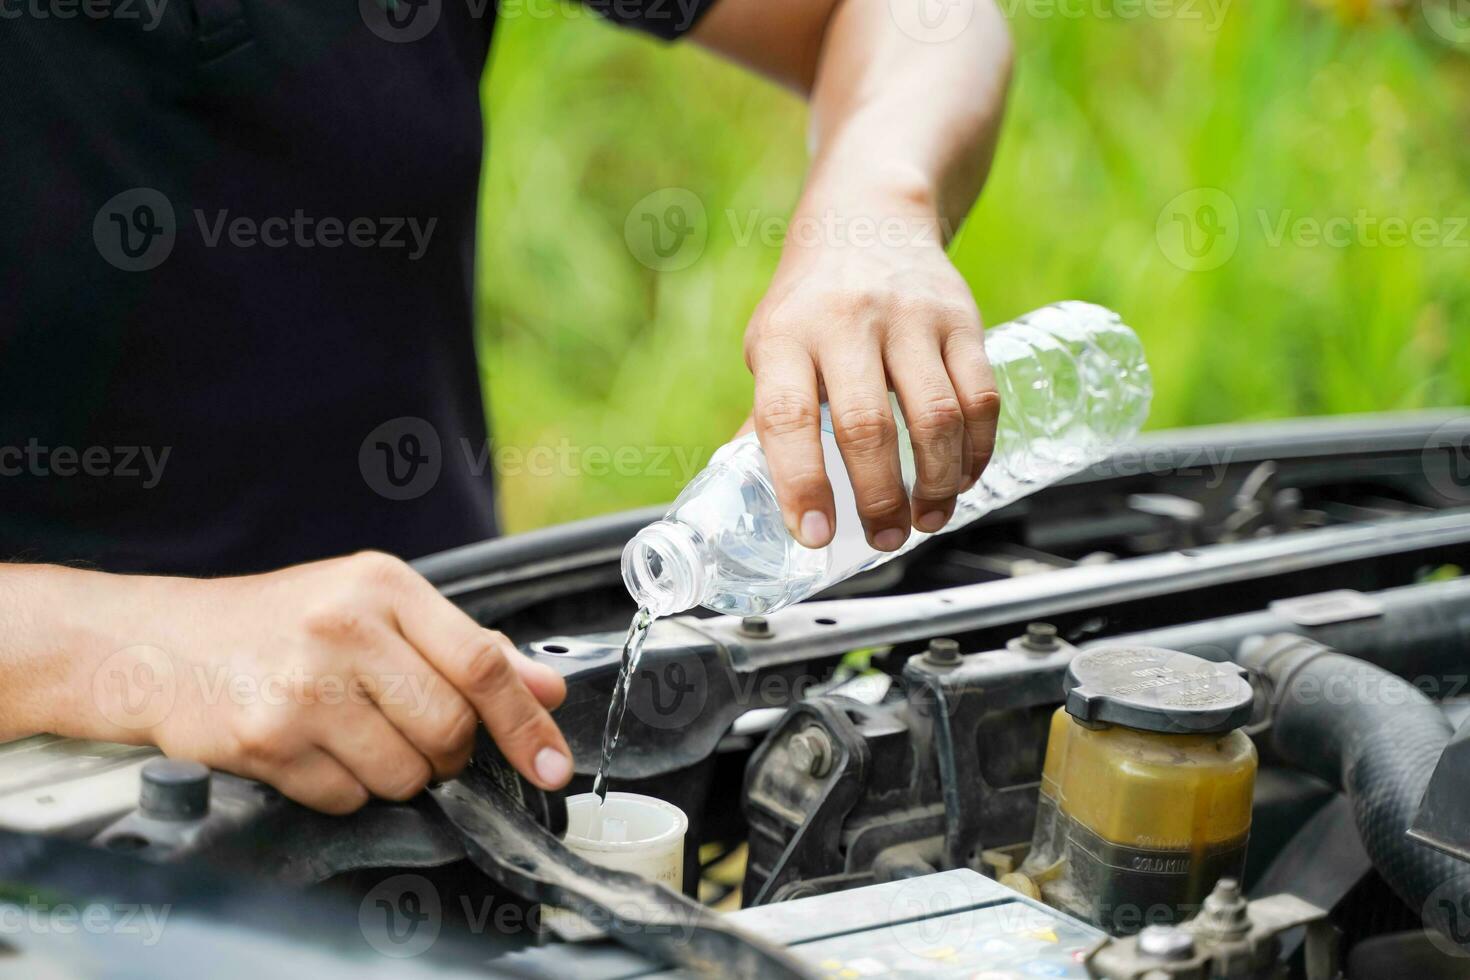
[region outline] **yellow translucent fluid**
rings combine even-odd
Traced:
[[[1041,789],[1056,801],[1060,811],[1109,842],[1132,847],[1191,850],[1236,840],[1248,833],[1257,756],[1251,740],[1239,730],[1223,735],[1175,735],[1139,731],[1116,726],[1094,729],[1083,727],[1061,708],[1053,714]]]

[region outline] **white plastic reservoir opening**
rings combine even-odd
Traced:
[[[677,807],[657,798],[623,792],[608,792],[605,805],[599,806],[596,796],[590,792],[567,798],[568,826],[565,842],[573,850],[589,855],[594,853],[628,855],[663,851],[671,845],[681,846],[688,824],[686,815]]]
[[[609,792],[603,806],[592,792],[568,797],[568,829],[563,842],[568,848],[593,864],[635,874],[679,892],[683,887],[684,841],[689,821],[680,808],[657,798],[624,792]],[[546,922],[566,940],[592,939],[602,935],[597,928],[569,912],[554,909],[546,912]],[[646,921],[655,922],[673,913],[671,907],[660,903],[640,912]]]

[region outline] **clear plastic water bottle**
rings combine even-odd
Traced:
[[[717,612],[744,616],[772,612],[914,548],[933,535],[915,530],[897,552],[879,552],[867,543],[826,406],[822,409],[822,449],[836,504],[835,537],[825,548],[802,547],[786,530],[761,447],[752,433],[719,448],[706,468],[683,490],[663,519],[644,528],[625,546],[621,574],[632,597],[656,617],[702,605]],[[987,331],[986,344],[1002,405],[993,457],[978,483],[960,497],[943,534],[1099,461],[1139,432],[1153,392],[1140,340],[1114,313],[1096,305],[1073,301],[1049,306]],[[896,408],[904,483],[910,489],[914,479],[912,451]]]

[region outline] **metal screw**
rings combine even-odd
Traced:
[[[1194,940],[1192,935],[1186,931],[1177,927],[1162,925],[1150,925],[1140,931],[1137,938],[1137,949],[1142,955],[1165,960],[1185,960],[1194,955]]]
[[[1242,894],[1237,880],[1232,878],[1221,878],[1206,898],[1200,912],[1194,920],[1195,931],[1206,938],[1220,940],[1240,937],[1249,932],[1250,922],[1247,903]]]
[[[773,634],[768,620],[762,616],[748,616],[741,619],[739,631],[742,635],[751,638],[768,638]]]
[[[798,769],[817,779],[826,775],[832,770],[834,750],[829,736],[824,729],[813,726],[791,737],[788,744],[788,752],[793,764]]]
[[[1054,652],[1059,648],[1058,631],[1055,625],[1043,622],[1028,623],[1020,644],[1028,651],[1040,653]]]
[[[960,662],[960,650],[958,642],[951,638],[932,638],[929,643],[925,655],[925,660],[929,663],[936,666],[952,666]]]

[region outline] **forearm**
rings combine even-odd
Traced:
[[[983,184],[995,146],[1011,72],[1012,50],[1008,28],[993,0],[950,0],[939,22],[927,21],[923,0],[718,0],[692,33],[697,42],[811,99],[811,134],[813,161],[796,219],[805,221],[927,217],[949,231],[964,218]]]
[[[117,592],[126,581],[118,576],[47,565],[0,565],[0,741],[45,732],[82,736],[117,735],[97,730],[98,710],[93,702],[91,676],[113,646],[120,649],[127,645],[119,638],[129,630],[126,624],[116,622],[119,610],[127,610],[128,602],[119,603]]]
[[[932,216],[946,236],[962,221],[982,187],[995,147],[1010,76],[1012,55],[1008,29],[991,0],[960,0],[946,17],[964,21],[965,5],[973,4],[973,14],[958,35],[942,40],[921,40],[905,32],[895,15],[902,3],[920,4],[925,0],[841,0],[830,15],[811,90],[811,136],[814,158],[797,217],[817,218],[830,209],[843,218],[886,218],[886,214],[852,214],[874,200],[893,207],[900,217]]]

